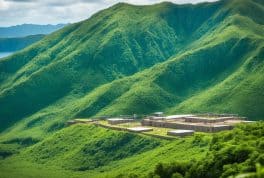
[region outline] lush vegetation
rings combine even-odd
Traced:
[[[158,162],[170,162],[176,159],[187,160],[194,158],[200,159],[205,155],[211,136],[201,135],[204,144],[194,143],[194,138],[178,139],[172,142],[141,135],[124,132],[110,130],[91,125],[76,125],[64,129],[33,145],[22,148],[19,154],[14,152],[12,156],[5,157],[1,162],[1,173],[3,177],[16,177],[16,175],[23,175],[26,177],[40,174],[35,170],[42,166],[42,175],[48,177],[52,177],[61,172],[61,174],[68,172],[69,177],[73,175],[83,177],[83,176],[100,177],[109,176],[113,177],[118,176],[125,176],[132,173],[146,175],[153,169]],[[7,146],[1,152],[11,146],[11,141],[2,143]],[[50,174],[48,170],[52,170]]]
[[[264,165],[264,154],[263,141],[264,131],[263,122],[252,125],[241,125],[236,128],[232,132],[220,133],[213,135],[212,141],[210,143],[208,152],[205,159],[188,162],[178,162],[167,164],[158,164],[155,169],[154,173],[150,174],[151,177],[156,177],[153,175],[157,175],[162,178],[175,177],[195,177],[199,178],[214,177],[227,177],[231,176],[236,175],[243,172],[256,172],[256,164]],[[264,175],[264,174],[260,172],[260,177]],[[196,137],[196,141],[200,140]]]
[[[197,133],[193,136],[185,138],[181,138],[171,141],[161,140],[146,136],[119,131],[110,130],[91,125],[77,125],[66,128],[56,133],[33,145],[22,148],[19,154],[14,152],[0,162],[1,168],[1,177],[34,177],[38,176],[49,177],[58,177],[62,175],[69,177],[147,177],[159,177],[163,178],[176,177],[225,177],[248,173],[252,172],[256,172],[256,163],[264,165],[264,151],[263,147],[264,125],[263,121],[258,123],[240,125],[231,131],[226,131],[214,134],[205,134]],[[5,143],[6,147],[11,143]],[[3,147],[0,153],[3,153]]]
[[[5,178],[19,175],[26,177],[34,177],[48,174],[55,178],[61,175],[90,176],[126,176],[131,172],[135,176],[143,174],[147,176],[170,175],[187,177],[193,175],[209,177],[211,176],[222,177],[239,173],[255,171],[255,163],[262,163],[261,131],[261,123],[248,127],[240,126],[234,131],[214,135],[212,140],[210,135],[198,135],[193,138],[181,139],[171,142],[162,141],[125,133],[119,133],[89,126],[79,126],[63,129],[67,120],[78,117],[92,117],[104,115],[134,114],[147,114],[160,110],[170,113],[210,112],[235,113],[257,120],[264,119],[264,61],[264,34],[263,27],[264,5],[262,0],[225,0],[217,2],[192,5],[177,5],[167,2],[149,6],[137,6],[121,3],[97,13],[87,20],[66,26],[28,47],[0,61],[0,134],[1,172]],[[153,171],[158,162],[163,162]],[[242,153],[242,158],[236,158]],[[206,161],[200,161],[206,156]]]

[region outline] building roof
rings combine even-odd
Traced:
[[[170,133],[174,133],[178,134],[183,133],[193,133],[196,131],[192,130],[172,130],[168,131]]]
[[[187,114],[189,115],[172,115],[164,117],[167,119],[174,119],[186,117],[191,117],[195,115]]]
[[[142,132],[147,131],[151,131],[154,129],[147,127],[132,127],[127,129],[130,131]]]
[[[74,119],[74,121],[87,122],[92,122],[94,120],[88,119]]]
[[[209,120],[215,120],[228,119],[232,119],[235,118],[230,116],[226,117],[217,117],[213,116],[215,117],[200,116],[186,116],[186,118],[194,119]]]
[[[110,121],[116,121],[125,120],[122,118],[110,118],[106,120]]]
[[[154,114],[163,114],[163,112],[154,112]]]
[[[229,127],[231,125],[212,125],[212,127]]]

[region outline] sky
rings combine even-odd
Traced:
[[[27,23],[28,24],[49,24],[68,23],[72,23],[80,21],[89,18],[93,14],[100,10],[104,9],[110,6],[119,2],[125,2],[133,4],[138,4],[142,5],[158,3],[164,1],[164,0],[108,0],[0,0],[0,26],[10,26]],[[206,1],[208,2],[217,1],[215,0],[165,0],[175,3],[180,4],[189,3],[193,3],[193,4]]]

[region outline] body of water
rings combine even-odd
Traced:
[[[15,52],[0,52],[0,59],[4,57],[8,56],[14,53]]]

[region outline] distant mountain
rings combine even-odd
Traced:
[[[20,50],[42,39],[45,35],[40,34],[38,35],[32,35],[24,37],[10,38],[0,38],[0,52],[7,52]]]
[[[63,27],[68,24],[47,25],[26,24],[25,24],[21,24],[23,25],[19,25],[7,27],[0,27],[0,38],[10,38],[19,37],[23,37],[31,35],[44,34],[49,34],[59,29],[63,28]]]

